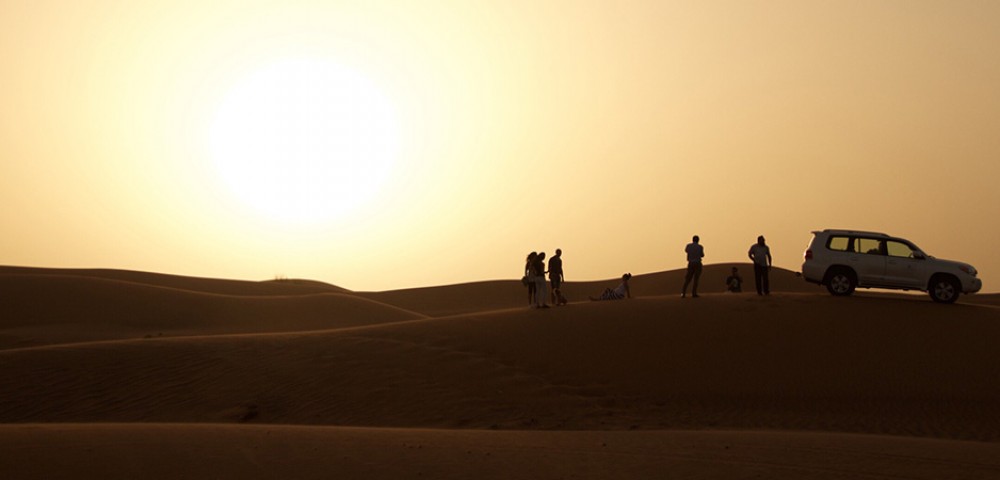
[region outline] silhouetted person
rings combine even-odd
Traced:
[[[547,294],[545,274],[545,252],[539,252],[532,262],[532,272],[534,276],[535,286],[535,306],[538,308],[549,308],[549,305],[545,301],[547,298]]]
[[[699,280],[702,270],[702,259],[704,256],[704,249],[699,243],[699,236],[695,235],[692,239],[692,243],[688,244],[685,249],[687,256],[688,265],[684,285],[682,291],[682,298],[686,296],[687,287],[693,279],[692,298],[698,298],[697,290]]]
[[[526,258],[525,269],[522,281],[528,288],[528,303],[530,307],[534,302],[535,304],[536,287],[532,264],[537,256],[537,252],[530,252]]]
[[[555,255],[548,261],[548,272],[552,290],[551,297],[553,305],[564,305],[567,303],[565,298],[561,295],[561,285],[564,279],[563,274],[561,254],[561,249],[556,249]]]
[[[766,245],[764,236],[759,236],[756,243],[749,248],[748,255],[754,265],[754,274],[756,289],[758,295],[769,295],[769,271],[771,267],[772,259],[769,247]]]
[[[612,300],[618,300],[627,298],[631,298],[629,285],[628,283],[632,275],[629,272],[622,275],[622,281],[615,289],[606,288],[602,294],[598,297],[589,297],[591,301]]]
[[[731,275],[727,277],[726,281],[727,291],[733,293],[740,293],[742,290],[742,277],[739,275],[737,267],[732,267]]]

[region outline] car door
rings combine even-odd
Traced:
[[[884,279],[886,263],[886,257],[883,253],[883,240],[874,238],[862,237],[854,237],[854,255],[851,256],[851,262],[858,276],[858,283],[862,286],[883,285],[885,281]]]
[[[915,258],[915,250],[909,245],[901,241],[893,240],[886,240],[886,256],[885,281],[887,285],[908,288],[922,288],[922,268],[924,260]]]

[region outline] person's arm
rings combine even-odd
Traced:
[[[752,245],[751,247],[748,251],[748,256],[751,261],[755,261],[754,254],[754,249]]]
[[[766,257],[767,259],[767,265],[769,269],[771,268],[772,264],[772,257],[769,249],[768,249]]]
[[[624,284],[625,288],[626,298],[629,299],[631,298],[630,292],[630,288],[627,282]]]

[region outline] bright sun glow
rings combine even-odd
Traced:
[[[392,103],[367,79],[356,72],[335,64],[314,60],[291,60],[273,64],[246,77],[229,91],[217,111],[209,130],[209,149],[219,176],[237,198],[275,220],[311,224],[327,222],[355,209],[375,196],[391,169],[398,146],[398,126]]]

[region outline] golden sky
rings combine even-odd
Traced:
[[[882,231],[910,239],[934,256],[968,262],[979,268],[987,291],[998,291],[1000,210],[1000,2],[992,1],[422,1],[0,1],[0,264],[63,267],[110,267],[216,277],[264,279],[280,276],[318,279],[356,290],[377,290],[520,277],[525,253],[563,248],[567,280],[600,279],[684,267],[683,248],[693,234],[701,235],[708,263],[742,261],[759,233],[768,237],[776,265],[797,271],[812,229],[845,228]],[[308,160],[274,160],[298,149]],[[332,113],[346,100],[353,104],[336,122]],[[274,105],[294,97],[295,109]],[[343,151],[339,144],[367,139]],[[375,155],[384,168],[374,173]]]

